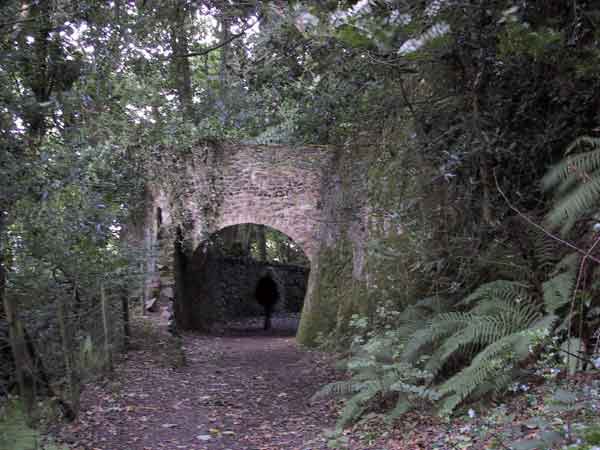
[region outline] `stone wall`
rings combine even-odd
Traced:
[[[369,169],[374,157],[368,145],[350,150],[346,148],[265,146],[218,143],[202,143],[181,154],[162,153],[150,169],[153,181],[148,187],[147,205],[143,237],[149,255],[147,269],[147,295],[176,296],[175,313],[178,324],[184,328],[205,328],[208,322],[219,315],[215,305],[208,302],[195,303],[194,299],[212,283],[207,268],[213,267],[202,245],[211,234],[225,227],[245,223],[263,224],[289,235],[306,253],[311,263],[311,268],[298,337],[302,344],[312,345],[318,335],[343,331],[350,316],[356,312],[369,312],[373,306],[370,296],[367,246],[372,228],[373,213],[369,203]]]
[[[409,119],[385,142],[354,142],[338,154],[329,179],[322,192],[324,220],[319,233],[320,250],[312,265],[308,289],[297,339],[304,345],[313,345],[320,339],[329,337],[329,342],[343,346],[348,344],[350,318],[355,314],[373,318],[378,306],[397,310],[431,294],[431,273],[435,268],[419,265],[425,250],[422,245],[430,237],[431,227],[426,227],[441,210],[445,181],[432,185],[431,180],[439,179],[439,168],[433,167],[424,159]]]
[[[330,174],[322,188],[323,220],[319,229],[319,253],[312,263],[309,283],[298,334],[298,338],[301,343],[309,346],[314,345],[318,336],[332,336],[343,334],[349,319],[355,313],[366,313],[372,308],[367,293],[368,268],[367,263],[367,244],[369,240],[369,221],[371,212],[368,201],[368,172],[373,156],[369,145],[337,151]]]
[[[162,214],[161,227],[163,236],[173,235],[174,229],[180,226],[186,252],[191,253],[212,234],[228,226],[246,223],[263,224],[278,230],[292,238],[304,251],[310,260],[317,253],[319,245],[318,233],[322,217],[321,190],[324,179],[328,174],[334,154],[330,149],[319,147],[300,147],[241,145],[222,143],[200,145],[181,155],[175,160],[159,160],[150,170],[156,171],[152,176],[154,181],[149,188],[149,208],[147,220],[157,221],[157,215]],[[154,224],[153,234],[161,233]]]
[[[186,275],[188,289],[187,314],[193,317],[195,328],[210,328],[211,323],[239,317],[258,316],[263,315],[263,309],[257,302],[254,296],[254,292],[259,279],[265,274],[267,267],[271,269],[279,289],[280,299],[274,311],[301,312],[309,273],[307,268],[290,265],[265,263],[249,258],[225,257],[213,254],[198,252],[192,262]]]

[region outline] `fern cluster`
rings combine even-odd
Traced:
[[[359,417],[375,400],[394,397],[395,405],[387,415],[394,417],[407,411],[417,400],[434,402],[441,413],[450,414],[465,402],[502,392],[520,376],[525,365],[539,357],[544,345],[552,336],[569,354],[585,347],[582,336],[591,335],[600,323],[600,302],[590,299],[578,303],[578,309],[573,309],[573,300],[582,296],[582,286],[576,287],[582,257],[580,253],[565,254],[558,241],[536,228],[519,229],[512,240],[513,246],[490,245],[491,253],[484,256],[485,264],[496,263],[498,279],[483,283],[457,302],[437,296],[418,301],[394,315],[395,322],[387,331],[368,335],[366,339],[359,342],[347,364],[350,380],[327,385],[318,395],[335,395],[348,397],[339,422],[342,426]],[[588,147],[588,151],[569,156],[549,171],[542,181],[544,190],[554,190],[557,199],[546,219],[552,227],[562,227],[563,232],[570,231],[577,220],[596,213],[600,204],[600,138],[581,137],[566,150],[568,154],[581,147]],[[573,322],[587,325],[587,330],[580,329],[574,333]]]
[[[443,378],[443,369],[452,370],[452,360],[460,362],[466,360],[470,362],[436,387],[441,399],[441,411],[451,413],[457,405],[474,394],[481,395],[500,390],[513,380],[516,364],[528,356],[530,347],[538,329],[547,326],[547,321],[541,320],[542,312],[539,308],[532,306],[527,290],[520,285],[509,281],[497,281],[480,286],[475,292],[464,299],[460,304],[469,305],[475,303],[470,310],[440,314],[432,318],[426,327],[419,330],[411,336],[403,354],[403,359],[409,362],[416,362],[416,358],[425,352],[430,356],[423,367],[438,379]]]
[[[429,308],[438,306],[433,298],[420,305],[414,305],[406,309],[397,320],[407,328],[388,329],[384,331],[369,333],[367,337],[356,339],[352,347],[351,355],[345,363],[349,379],[328,384],[315,394],[314,399],[330,396],[347,398],[338,420],[337,427],[341,429],[361,416],[372,406],[384,403],[392,405],[387,414],[388,419],[396,418],[424,400],[430,402],[437,400],[437,394],[430,386],[431,375],[425,371],[401,361],[399,351],[410,330],[414,331],[413,326],[424,321]],[[365,324],[364,319],[354,316],[354,324]],[[383,310],[379,310],[380,316],[387,313]]]
[[[547,191],[553,190],[556,198],[554,206],[547,216],[547,220],[549,224],[556,227],[560,226],[563,233],[570,231],[577,220],[597,212],[600,205],[600,138],[583,136],[576,139],[566,150],[567,157],[553,167],[542,180],[542,188]],[[582,148],[586,150],[580,153],[571,154]]]
[[[352,354],[346,363],[350,379],[325,386],[316,396],[333,395],[347,398],[338,423],[342,427],[357,419],[372,405],[387,400],[389,418],[394,418],[406,412],[419,402],[426,401],[436,405],[441,414],[451,414],[463,402],[502,392],[522,374],[523,363],[531,358],[542,340],[553,332],[561,323],[558,319],[564,312],[572,297],[580,257],[576,254],[567,256],[553,265],[547,280],[538,286],[531,280],[497,280],[483,284],[458,302],[453,303],[440,297],[430,297],[407,307],[395,317],[395,325],[380,332],[375,331],[355,341]],[[534,247],[539,250],[535,264],[539,266],[549,261],[543,250],[547,246],[540,244]],[[365,328],[365,318],[355,321]],[[379,312],[389,317],[389,312]]]
[[[541,337],[549,335],[561,323],[557,320],[572,297],[579,260],[579,255],[568,255],[553,266],[547,280],[539,287],[531,280],[497,280],[481,285],[457,304],[459,310],[434,316],[429,321],[426,327],[419,329],[409,338],[402,359],[410,363],[424,353],[430,355],[423,368],[434,375],[435,386],[440,398],[439,410],[444,413],[452,413],[458,405],[467,400],[501,392],[520,375],[522,364],[531,357]],[[549,260],[544,251],[545,245],[537,244],[537,260],[535,264],[539,267]]]

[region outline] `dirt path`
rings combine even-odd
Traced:
[[[153,338],[141,339],[142,348],[128,353],[125,360],[119,365],[112,380],[90,384],[83,394],[80,420],[59,432],[63,440],[70,443],[71,448],[90,450],[227,449],[287,449],[312,450],[328,448],[321,437],[323,429],[332,425],[335,417],[328,402],[310,404],[309,399],[320,386],[332,379],[333,370],[322,354],[300,351],[286,327],[274,320],[274,332],[263,332],[256,322],[248,328],[229,329],[221,336],[203,336],[187,334],[183,337],[186,365],[177,369],[169,367],[174,358],[172,347],[160,338],[148,347]]]

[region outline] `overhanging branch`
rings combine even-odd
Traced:
[[[254,23],[245,27],[238,33],[231,35],[229,38],[210,48],[195,52],[191,52],[184,54],[174,54],[173,57],[178,58],[186,58],[202,56],[206,55],[225,46],[235,40],[243,36],[248,30],[252,28],[256,25],[262,20],[262,16],[259,15]]]

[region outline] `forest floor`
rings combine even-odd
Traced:
[[[149,320],[140,328],[139,323],[130,349],[116,365],[115,373],[108,379],[101,379],[87,385],[82,395],[80,415],[77,421],[54,432],[62,442],[77,450],[120,450],[283,449],[317,449],[328,448],[321,432],[335,421],[334,403],[325,401],[311,402],[310,398],[322,385],[332,380],[334,375],[331,358],[322,353],[299,350],[295,342],[295,319],[275,317],[272,331],[262,331],[260,320],[232,325],[214,335],[184,334],[182,338],[185,364],[180,351],[169,336]]]
[[[129,351],[123,354],[110,378],[99,378],[88,383],[82,395],[80,415],[75,422],[50,429],[49,435],[71,450],[318,450],[330,448],[353,450],[481,450],[493,448],[509,448],[506,443],[518,439],[535,437],[544,430],[536,423],[543,417],[557,429],[578,420],[563,411],[549,412],[546,399],[556,387],[554,383],[535,385],[525,394],[507,396],[507,404],[485,405],[485,417],[474,411],[465,412],[450,420],[443,420],[426,410],[409,413],[390,426],[386,425],[379,414],[370,414],[339,436],[335,445],[327,440],[325,431],[333,428],[341,404],[334,400],[311,401],[311,396],[325,384],[343,376],[334,369],[335,360],[332,354],[299,349],[294,338],[297,318],[280,317],[274,319],[273,331],[262,331],[260,319],[230,324],[212,335],[185,333],[180,344],[167,333],[165,324],[147,318],[137,322]],[[600,408],[600,380],[596,374],[581,377],[576,383],[583,387],[593,387],[595,411]],[[587,410],[577,407],[580,416]]]

